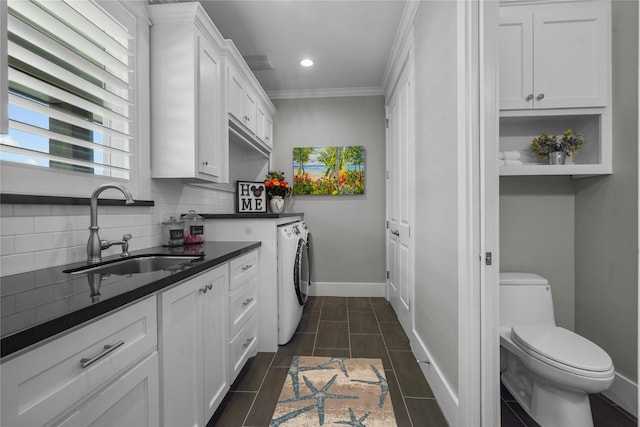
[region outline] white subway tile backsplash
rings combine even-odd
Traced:
[[[14,238],[15,254],[21,253],[34,252],[44,250],[48,250],[54,248],[53,241],[53,237],[51,233],[41,233],[34,235],[15,236]]]
[[[30,234],[34,232],[34,217],[3,217],[0,223],[1,236],[17,235],[26,234]]]
[[[51,205],[14,205],[14,216],[52,216],[52,209]]]
[[[89,206],[67,205],[24,205],[0,204],[0,277],[24,272],[82,261],[86,259],[86,245],[89,235],[88,229],[90,221]],[[156,206],[98,206],[98,224],[100,228],[100,237],[109,240],[120,240],[125,233],[133,234],[133,238],[130,242],[130,250],[133,251],[161,245],[163,215],[167,213],[185,213],[192,209],[199,213],[232,213],[234,209],[234,194],[185,185],[178,183],[153,182],[151,186],[151,196]],[[121,253],[121,248],[117,246],[103,252],[104,256]],[[8,285],[4,284],[0,289],[4,292]]]
[[[33,323],[35,319],[35,310],[27,310],[29,311],[20,312],[12,314],[6,316],[2,316],[0,323],[1,330],[2,335],[5,335],[6,333],[15,332],[25,327],[23,325],[28,325]]]
[[[15,253],[14,248],[14,237],[12,236],[4,236],[0,237],[0,255],[7,255]]]

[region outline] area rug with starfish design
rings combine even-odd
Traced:
[[[377,427],[390,427],[397,426],[382,361],[379,359],[295,356],[293,360],[271,421],[271,427],[287,426],[306,427],[310,426],[339,425]]]

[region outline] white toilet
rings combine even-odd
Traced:
[[[544,427],[592,427],[593,423],[588,394],[601,392],[609,388],[614,378],[614,369],[612,361],[608,354],[596,344],[566,329],[556,326],[551,291],[548,281],[539,275],[528,273],[512,273],[502,272],[500,276],[500,313],[501,379],[503,384],[534,420]]]

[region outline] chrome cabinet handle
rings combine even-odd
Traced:
[[[391,233],[392,234],[399,237],[400,233],[398,230],[392,230]]]
[[[247,338],[244,343],[243,342],[242,348],[245,349],[249,346],[254,339],[252,336],[251,338]]]
[[[253,265],[252,264],[248,264],[244,266],[243,265],[242,270],[243,272],[248,270],[249,269],[253,267]]]
[[[203,164],[204,166],[208,166],[208,161],[204,161]]]
[[[199,289],[200,294],[201,293],[205,293],[209,290],[211,290],[213,286],[212,284],[209,284],[205,286],[204,287]]]
[[[96,355],[90,358],[84,358],[80,360],[82,369],[86,368],[102,358],[106,356],[123,345],[125,341],[121,340],[116,343],[112,345],[105,345],[103,351]]]
[[[541,100],[545,97],[544,93],[540,93],[536,98],[537,100]]]
[[[244,306],[246,306],[251,303],[254,299],[253,298],[249,298],[245,300],[242,304]]]
[[[534,97],[535,96],[531,93],[532,94],[527,95],[526,100],[527,101],[531,101]]]

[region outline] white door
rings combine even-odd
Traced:
[[[412,56],[410,52],[388,106],[387,157],[388,174],[387,179],[387,212],[388,228],[387,232],[388,264],[388,294],[392,305],[402,325],[406,331],[412,330],[411,306],[413,298],[413,240],[411,232],[413,214],[414,180],[414,133],[412,73]]]

